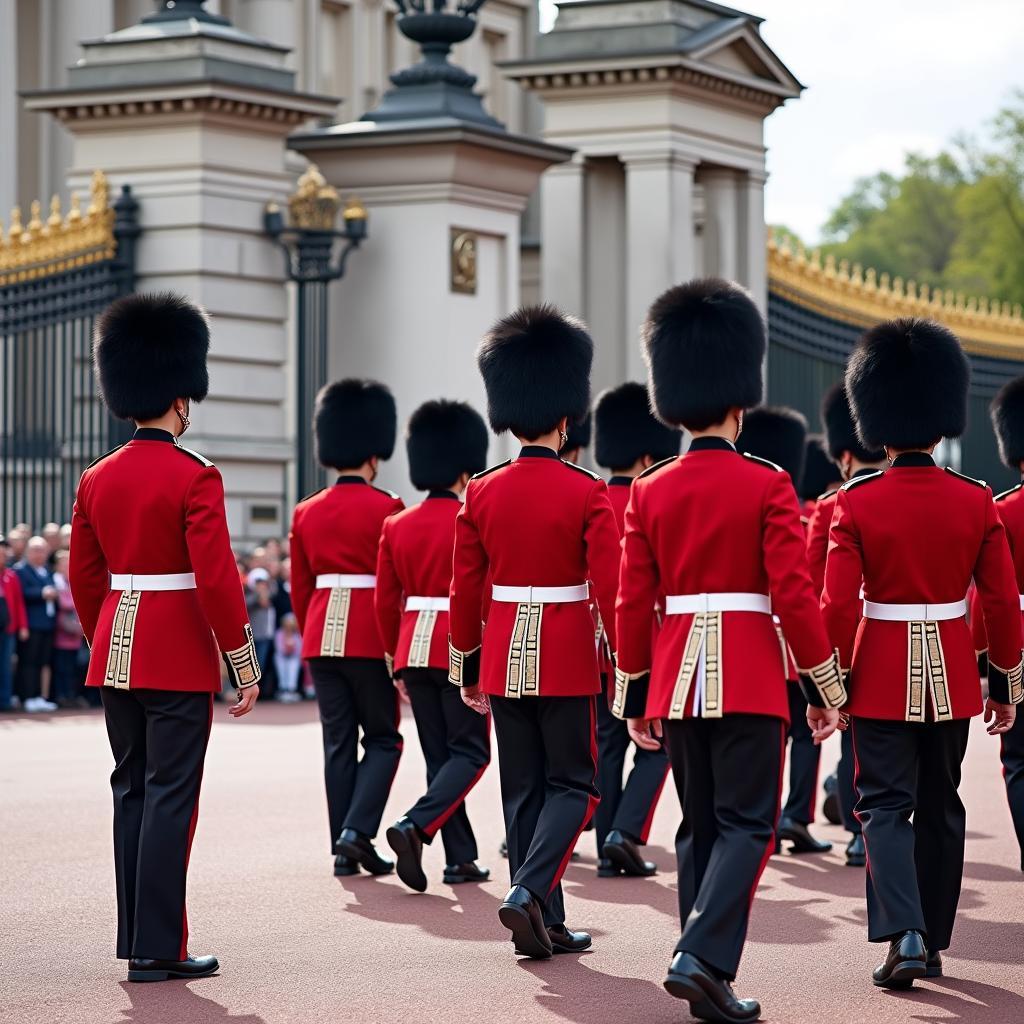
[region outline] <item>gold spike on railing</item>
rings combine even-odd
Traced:
[[[89,205],[83,215],[79,195],[72,194],[67,215],[62,217],[60,197],[54,195],[49,202],[49,215],[44,223],[42,219],[42,205],[37,199],[30,204],[30,216],[27,226],[23,224],[20,206],[12,210],[10,227],[5,237],[0,223],[0,285],[49,276],[70,269],[113,257],[116,251],[116,241],[113,232],[115,213],[109,201],[109,186],[105,175],[100,171],[95,171],[90,182]]]

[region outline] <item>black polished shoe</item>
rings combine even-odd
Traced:
[[[577,953],[589,949],[592,945],[592,936],[586,932],[569,930],[565,924],[547,926],[547,932],[552,944],[552,953],[557,954]],[[517,947],[515,951],[518,955],[528,955]]]
[[[603,847],[603,855],[624,875],[634,877],[649,877],[655,875],[657,870],[655,863],[645,860],[642,856],[637,843],[618,830],[612,830],[605,839]]]
[[[546,959],[551,957],[553,950],[552,942],[543,920],[543,913],[540,903],[524,886],[515,885],[509,891],[499,909],[498,915],[501,922],[512,933],[515,950],[520,954],[536,959]]]
[[[760,1018],[761,1006],[755,999],[738,999],[732,990],[731,983],[717,976],[714,971],[690,953],[678,952],[674,957],[663,985],[672,996],[690,1001],[692,1014],[704,1020],[746,1024]]]
[[[428,882],[422,867],[423,840],[417,827],[408,817],[404,817],[386,830],[387,842],[396,855],[397,874],[405,885],[417,892],[426,892]]]
[[[341,877],[357,875],[360,869],[358,862],[342,854],[338,854],[335,858],[334,865],[334,876]]]
[[[129,963],[127,980],[131,982],[155,982],[173,979],[188,979],[204,977],[215,974],[220,967],[216,956],[189,957],[185,960],[180,961],[139,958],[132,958]]]
[[[834,772],[824,780],[823,787],[825,795],[822,808],[824,817],[832,824],[837,825],[841,824],[841,808],[838,795],[838,775]]]
[[[873,971],[873,984],[879,987],[898,988],[909,988],[915,979],[926,977],[928,954],[922,933],[910,929],[891,942],[886,960]]]
[[[939,977],[943,976],[943,965],[942,956],[940,951],[929,952],[926,964],[926,977],[931,978]]]
[[[352,829],[344,829],[336,842],[335,847],[336,852],[356,861],[366,870],[374,875],[382,875],[390,873],[394,868],[394,863],[388,859],[381,856],[377,851],[369,837],[363,835]]]
[[[503,858],[508,859],[508,852],[507,841],[503,840],[500,845],[499,850],[499,855]]]
[[[460,864],[445,864],[443,879],[445,884],[453,885],[457,884],[486,882],[490,876],[489,868],[479,866],[476,862],[471,861]]]
[[[808,853],[824,853],[832,850],[832,842],[816,840],[810,832],[807,825],[786,817],[782,817],[779,822],[777,833],[778,842],[785,840],[791,843],[790,852],[795,854]]]
[[[846,866],[855,867],[864,867],[866,864],[866,847],[861,833],[856,833],[852,837],[847,846],[845,851],[846,859]]]

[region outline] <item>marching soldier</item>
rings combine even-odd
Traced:
[[[111,414],[137,424],[132,440],[93,463],[81,477],[73,516],[70,571],[72,594],[91,653],[87,685],[99,687],[115,766],[113,771],[115,871],[118,913],[117,957],[129,960],[128,981],[144,982],[199,977],[218,971],[215,956],[189,957],[185,902],[187,866],[198,813],[199,793],[213,712],[213,695],[221,691],[220,650],[238,698],[228,711],[235,718],[248,714],[258,697],[260,670],[227,528],[222,480],[212,463],[177,443],[189,424],[190,403],[207,397],[209,329],[205,314],[182,297],[169,293],[131,296],[115,301],[97,321],[94,356],[101,392]]]
[[[850,713],[857,766],[858,813],[868,854],[867,901],[869,941],[890,943],[887,956],[872,977],[877,986],[905,988],[916,978],[942,975],[941,953],[949,944],[961,888],[966,816],[957,790],[972,717],[983,710],[965,596],[974,577],[990,643],[990,696],[984,713],[991,735],[1003,735],[1013,726],[1016,705],[1021,699],[1021,612],[1013,563],[993,497],[984,483],[935,466],[931,452],[942,437],[958,438],[966,423],[969,365],[958,340],[946,327],[923,319],[901,319],[877,325],[860,338],[846,369],[846,389],[860,439],[868,450],[884,449],[891,468],[849,480],[838,495],[832,521],[822,609],[844,667],[850,667]]]
[[[626,724],[610,712],[614,691],[614,664],[608,653],[607,640],[602,637],[602,682],[605,698],[598,701],[598,788],[602,798],[595,813],[599,876],[649,876],[657,872],[654,863],[645,860],[639,847],[646,844],[656,808],[669,768],[667,755],[659,742],[649,748],[634,745],[633,767],[624,785],[623,776],[626,758],[631,742]],[[596,463],[611,471],[609,495],[621,536],[631,484],[638,475],[653,464],[679,453],[681,437],[679,431],[658,421],[651,412],[647,388],[641,383],[629,382],[600,394],[593,409]],[[610,569],[618,574],[619,551]]]
[[[1024,376],[1010,382],[1001,389],[992,404],[991,415],[1002,459],[1010,469],[1024,474]],[[1021,852],[1021,867],[1024,871],[1024,715],[1018,715],[1012,728],[1001,736],[1001,758],[1010,811]],[[1024,595],[1024,483],[1019,484],[995,497],[996,508],[1007,535],[1015,567],[1018,590]],[[978,654],[987,654],[988,646],[983,615],[979,613],[977,594],[975,590],[972,623],[976,638],[975,644]],[[1024,596],[1020,604],[1024,610]]]
[[[789,477],[774,464],[735,451],[746,411],[761,402],[765,328],[757,307],[743,289],[723,280],[705,279],[670,289],[654,303],[642,330],[654,407],[661,421],[685,427],[694,437],[687,454],[652,466],[634,482],[626,516],[616,626],[619,641],[614,712],[628,718],[631,733],[639,744],[663,734],[684,813],[676,841],[682,933],[664,985],[671,994],[690,1001],[692,1013],[705,1020],[754,1021],[761,1012],[757,1000],[736,998],[731,986],[741,958],[753,894],[775,843],[790,702],[772,611],[779,615],[801,669],[808,722],[818,743],[836,729],[845,695],[836,657],[825,633],[808,572],[797,497]],[[651,631],[654,601],[665,594],[665,621],[652,651]]]
[[[823,398],[821,412],[828,454],[845,480],[852,480],[881,471],[887,466],[884,451],[867,449],[860,440],[849,407],[845,386],[840,383],[832,387]],[[851,732],[847,730],[841,736],[841,755],[836,775],[836,794],[841,822],[851,836],[845,852],[847,866],[864,867],[866,862],[866,853],[860,824],[854,812],[857,798],[854,782],[854,758]],[[831,491],[820,497],[812,514],[808,531],[808,559],[815,590],[820,595],[824,585],[830,526],[839,492]]]
[[[308,661],[315,686],[323,734],[325,780],[332,852],[336,854],[334,872],[338,876],[356,875],[361,867],[375,875],[387,874],[395,867],[373,845],[402,751],[398,694],[390,677],[374,609],[377,553],[384,520],[405,507],[397,495],[373,485],[380,462],[393,454],[397,423],[394,399],[384,384],[347,378],[327,385],[317,395],[314,424],[319,462],[338,473],[336,483],[302,500],[294,511],[290,539],[292,601],[303,639],[301,656]],[[356,760],[360,730],[362,734],[363,758]]]
[[[568,421],[583,417],[589,407],[592,342],[583,325],[548,306],[521,309],[497,322],[479,346],[478,361],[488,397],[488,418],[495,433],[511,432],[523,445],[517,457],[471,479],[457,520],[450,614],[450,679],[463,688],[463,699],[482,714],[492,711],[498,744],[501,786],[512,886],[499,910],[499,919],[511,932],[517,953],[541,959],[590,947],[590,935],[566,929],[561,878],[578,837],[596,809],[596,699],[600,685],[589,579],[606,625],[614,612],[618,534],[605,483],[598,476],[559,459]],[[481,611],[487,586],[491,590],[486,632],[481,629]]]
[[[459,690],[448,683],[448,612],[456,518],[468,477],[486,468],[488,429],[479,414],[466,403],[430,400],[418,408],[409,421],[406,440],[411,479],[417,489],[427,491],[426,500],[384,521],[377,564],[376,611],[381,637],[398,686],[411,704],[427,768],[428,789],[407,814],[386,831],[388,842],[397,855],[397,875],[409,888],[425,892],[428,882],[422,867],[422,849],[440,830],[446,858],[443,880],[448,884],[486,881],[490,872],[475,863],[479,852],[464,802],[490,762],[489,721],[463,704]]]
[[[780,625],[776,621],[781,653],[786,669],[789,703],[789,790],[777,828],[776,852],[780,852],[783,839],[790,842],[790,853],[825,853],[831,850],[832,843],[816,839],[808,828],[815,818],[821,748],[815,742],[805,714],[806,701],[799,685],[798,672]],[[798,494],[802,484],[806,443],[807,420],[797,411],[786,407],[768,408],[753,409],[745,416],[738,446],[742,452],[756,456],[776,464],[788,474],[795,490]]]

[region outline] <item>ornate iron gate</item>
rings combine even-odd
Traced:
[[[0,230],[0,529],[5,530],[22,521],[37,529],[47,521],[66,522],[70,515],[79,476],[90,462],[128,437],[129,426],[110,417],[98,396],[91,365],[92,328],[95,316],[112,300],[133,290],[135,245],[138,235],[137,204],[127,185],[112,206],[105,176],[97,171],[92,178],[88,208],[82,212],[77,195],[72,197],[70,211],[62,216],[58,197],[52,198],[48,220],[42,221],[39,201],[32,203],[30,222],[25,226],[16,207],[6,239]]]

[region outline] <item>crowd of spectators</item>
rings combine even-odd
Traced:
[[[0,711],[52,712],[67,708],[83,708],[99,705],[97,692],[84,686],[90,655],[67,580],[71,532],[70,524],[47,523],[38,533],[22,522],[0,537]],[[263,674],[260,696],[288,703],[313,698],[312,684],[301,658],[301,639],[291,605],[288,556],[285,546],[278,540],[271,540],[236,559],[254,634],[257,655]]]

